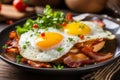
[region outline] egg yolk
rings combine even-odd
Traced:
[[[54,32],[45,32],[43,37],[41,34],[37,37],[36,42],[36,44],[39,48],[45,50],[43,49],[48,49],[52,47],[53,47],[58,44],[63,40],[63,36],[61,34]]]
[[[68,24],[62,29],[68,34],[73,35],[75,35],[76,36],[80,34],[90,34],[91,30],[87,25],[81,22],[73,22]]]

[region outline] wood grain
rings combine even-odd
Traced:
[[[35,9],[32,7],[27,7],[26,11],[24,12],[20,12],[15,9],[12,5],[7,5],[3,4],[2,7],[2,9],[0,13],[0,21],[4,21],[8,19],[15,19],[16,20],[26,17],[33,15],[35,13]]]

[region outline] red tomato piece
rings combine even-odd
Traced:
[[[84,39],[84,35],[80,35],[80,39]]]
[[[67,12],[66,17],[65,19],[71,21],[73,21],[72,14],[73,13],[68,13]]]
[[[63,21],[62,26],[66,26],[67,24],[68,23],[64,22]]]
[[[24,0],[15,0],[13,1],[13,5],[18,11],[22,12],[25,11],[25,10],[27,6],[27,4],[22,1]]]
[[[42,34],[41,32],[41,36],[44,37],[45,35],[44,31]]]
[[[33,28],[38,29],[38,24],[33,24]]]

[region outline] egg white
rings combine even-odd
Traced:
[[[53,48],[49,47],[51,48],[46,50],[41,50],[35,45],[35,41],[38,34],[36,34],[36,32],[39,33],[45,32],[45,30],[43,29],[41,29],[37,31],[38,30],[33,31],[29,31],[21,35],[19,42],[19,45],[20,53],[23,57],[34,61],[45,62],[50,62],[60,58],[61,57],[67,53],[74,45],[75,44],[78,42],[79,38],[75,36],[72,36],[65,34],[58,30],[52,28],[48,28],[48,30],[46,31],[52,32],[56,32],[62,35],[63,35],[64,38],[63,39],[59,44],[55,44],[58,46],[56,47],[51,47]],[[60,47],[64,49],[61,51],[59,51],[56,49]],[[72,38],[73,40],[71,41],[70,42],[68,38]],[[26,49],[23,48],[23,47],[26,43]],[[30,42],[29,43],[27,46],[26,42]]]

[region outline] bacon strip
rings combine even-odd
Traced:
[[[46,63],[44,63],[36,62],[29,60],[26,62],[31,66],[37,68],[44,68],[42,67],[46,68],[50,68],[52,66],[50,64]]]
[[[8,53],[19,53],[18,46],[18,41],[19,39],[16,32],[15,31],[11,31],[13,32],[10,32],[9,36],[10,40],[6,42],[8,43],[6,43],[8,47],[5,49],[5,52]]]
[[[93,49],[92,46],[87,46],[89,45],[85,46],[86,47],[82,48],[82,52],[83,52],[87,55],[92,58],[97,62],[106,61],[104,60],[110,59],[113,55],[110,53],[105,54],[103,55],[99,55],[102,53],[94,52],[93,53]]]
[[[82,53],[78,53],[80,54],[71,54],[69,55],[63,59],[64,63],[68,65],[70,67],[79,67],[80,65],[93,63],[93,61],[88,58],[90,57],[88,57]]]

